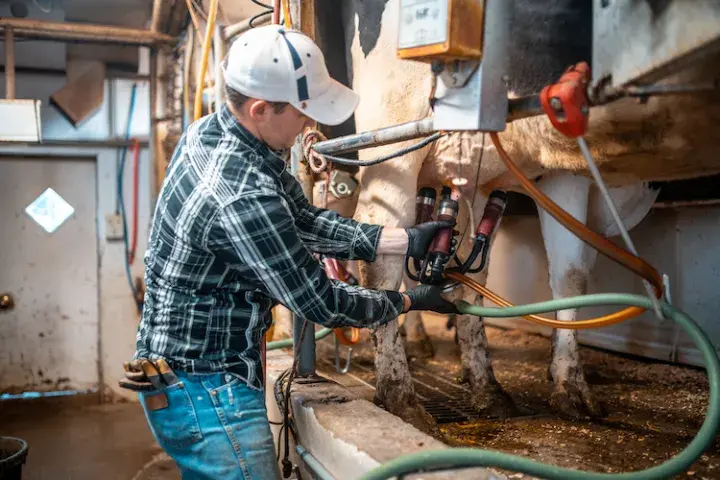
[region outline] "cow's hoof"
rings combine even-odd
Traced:
[[[408,359],[424,359],[431,358],[435,355],[434,347],[431,341],[426,338],[425,340],[415,341],[407,341],[405,345],[406,353]]]
[[[583,381],[573,383],[569,382],[564,382],[556,387],[550,398],[550,405],[553,410],[561,416],[575,420],[582,419],[601,418],[604,414],[603,407],[592,395],[587,384]]]
[[[471,400],[473,407],[482,418],[504,419],[519,415],[517,408],[512,399],[502,388],[498,383],[491,383],[483,387],[473,389]]]
[[[419,403],[412,407],[407,407],[397,414],[401,419],[423,432],[434,437],[438,438],[442,435],[436,422]]]

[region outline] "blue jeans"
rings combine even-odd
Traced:
[[[180,382],[165,388],[161,391],[145,392],[139,394],[148,423],[157,442],[177,464],[184,480],[206,479],[273,480],[280,478],[273,439],[267,415],[263,392],[250,388],[240,378],[230,374],[192,375],[177,371]],[[154,410],[148,409],[147,398],[166,393],[168,400],[167,407]]]

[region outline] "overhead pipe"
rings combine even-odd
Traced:
[[[158,87],[158,53],[155,49],[151,49],[149,57],[149,73],[150,77],[149,88],[149,103],[150,133],[149,144],[150,154],[151,186],[151,211],[155,204],[162,180],[161,171],[164,172],[159,164],[159,158],[158,151],[159,147],[158,136],[158,122],[152,121],[157,115]]]
[[[5,28],[5,68],[6,90],[6,99],[11,100],[15,100],[15,59],[14,36],[14,32],[12,28]]]
[[[365,148],[374,147],[390,144],[425,136],[434,131],[432,118],[428,117],[423,119],[380,129],[366,132],[339,137],[329,140],[319,142],[314,145],[313,149],[320,154],[340,154],[354,151]]]
[[[214,72],[215,80],[214,84],[215,104],[215,109],[219,110],[224,101],[224,78],[222,70],[222,63],[225,56],[226,45],[223,35],[223,30],[220,25],[216,25],[213,36],[214,52]]]
[[[64,22],[54,22],[4,17],[0,19],[0,29],[6,30],[11,29],[18,38],[42,39],[69,42],[109,43],[116,44],[146,46],[157,46],[163,44],[174,44],[177,40],[174,36],[148,30],[122,27]]]
[[[250,20],[255,17],[252,17],[224,28],[224,35],[227,40],[230,40],[235,37],[251,29]],[[259,18],[256,18],[252,25],[256,27],[265,25],[270,24],[270,19],[267,15]]]
[[[366,148],[371,148],[413,139],[428,135],[436,131],[433,125],[433,117],[427,117],[423,119],[376,130],[344,136],[316,143],[313,148],[316,152],[326,155],[338,155]],[[509,99],[507,122],[544,114],[538,94],[528,96]]]

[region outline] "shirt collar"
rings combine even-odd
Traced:
[[[218,112],[218,119],[224,131],[233,136],[238,138],[257,154],[262,158],[262,164],[266,166],[275,174],[279,176],[287,169],[287,164],[284,158],[286,155],[286,151],[277,151],[272,149],[246,129],[235,117],[228,106],[224,104]]]

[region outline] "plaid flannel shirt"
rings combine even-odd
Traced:
[[[145,262],[146,290],[142,317],[138,331],[135,357],[165,358],[172,367],[193,373],[229,372],[239,375],[252,387],[262,388],[260,344],[271,323],[270,308],[279,302],[301,317],[328,327],[373,327],[394,319],[402,312],[403,300],[399,292],[370,290],[330,280],[311,252],[323,253],[336,258],[373,261],[382,227],[356,222],[310,204],[296,179],[288,172],[282,156],[254,137],[237,122],[226,106],[218,112],[192,124],[182,138],[169,165],[155,210]]]

